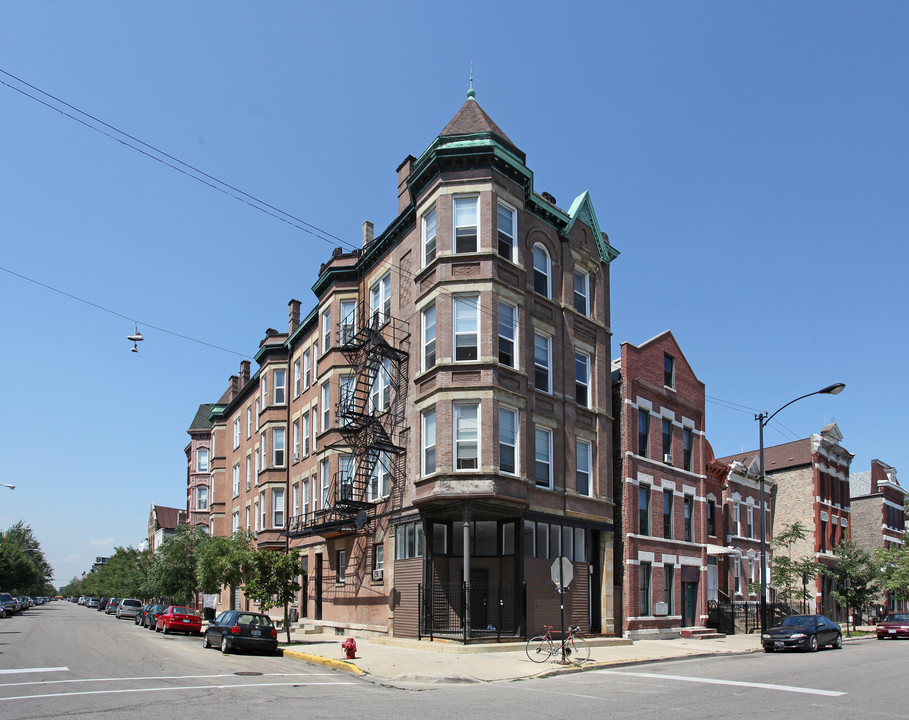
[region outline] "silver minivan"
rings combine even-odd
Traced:
[[[135,618],[143,604],[140,600],[132,598],[124,598],[119,603],[115,612],[115,614],[117,619],[126,618]]]

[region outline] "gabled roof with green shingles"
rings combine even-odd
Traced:
[[[190,431],[197,430],[209,429],[212,424],[209,417],[214,404],[201,404],[189,428]]]

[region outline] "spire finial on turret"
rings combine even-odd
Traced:
[[[473,79],[472,62],[471,58],[470,65],[470,83],[468,93],[467,92],[468,99],[475,99],[475,91],[473,87]]]

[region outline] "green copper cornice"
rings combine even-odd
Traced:
[[[605,235],[601,232],[589,193],[587,190],[575,199],[568,212],[569,220],[563,232],[566,235],[570,234],[575,222],[579,220],[590,227],[594,234],[594,238],[599,251],[601,262],[608,264],[618,256],[619,252],[609,244]]]

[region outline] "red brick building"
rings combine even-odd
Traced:
[[[204,404],[199,406],[196,415],[187,431],[191,438],[184,450],[187,460],[187,489],[186,522],[191,527],[201,527],[208,531],[210,530],[209,499],[211,472],[210,461],[211,423],[209,417],[213,404]]]
[[[616,494],[622,520],[621,538],[617,539],[617,555],[620,551],[625,571],[615,580],[622,588],[622,629],[628,637],[676,637],[686,628],[703,627],[707,618],[707,521],[704,423],[705,386],[694,374],[671,332],[667,331],[639,346],[622,343],[620,360],[613,363],[613,397],[616,426]]]
[[[398,215],[378,237],[365,222],[362,247],[347,253],[339,248],[322,267],[313,289],[318,301],[303,318],[299,301],[291,301],[287,332],[268,330],[255,357],[259,370],[242,369],[210,413],[212,469],[211,524],[217,535],[248,527],[262,548],[301,547],[309,564],[299,615],[323,627],[403,636],[438,635],[458,637],[521,636],[558,621],[559,604],[549,572],[555,558],[572,560],[575,578],[566,602],[566,620],[593,632],[614,633],[612,451],[609,266],[617,254],[599,228],[589,195],[584,192],[564,211],[548,193],[537,193],[524,154],[478,105],[472,95],[419,158],[409,156],[398,166]]]

